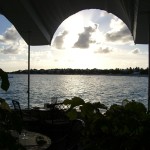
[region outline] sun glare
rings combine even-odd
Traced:
[[[69,48],[73,47],[74,43],[77,41],[78,37],[78,35],[69,33],[64,39],[63,47],[66,49]]]
[[[82,14],[81,16],[80,13],[76,13],[78,14],[75,14],[69,17],[62,23],[64,27],[64,29],[70,32],[71,33],[75,33],[75,34],[79,33],[83,31],[84,23]]]

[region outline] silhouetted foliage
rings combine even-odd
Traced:
[[[82,133],[81,141],[80,146],[81,146],[83,150],[92,150],[90,149],[99,150],[149,150],[150,145],[149,140],[150,142],[150,115],[144,105],[144,104],[135,101],[131,101],[125,100],[126,103],[122,103],[124,104],[122,105],[113,104],[103,115],[100,111],[100,107],[101,108],[107,109],[99,103],[95,104],[96,103],[82,102],[84,101],[80,98],[76,98],[75,96],[72,103],[71,102],[71,100],[67,101],[69,100],[63,101],[67,104],[69,104],[75,103],[76,100],[79,101],[75,104],[78,104],[79,108],[79,110],[74,108],[78,105],[74,105],[75,107],[69,107],[71,108],[67,111],[67,115],[72,119],[80,119],[84,120],[85,124],[85,127]]]
[[[6,72],[4,72],[1,68],[0,71],[0,76],[2,81],[1,84],[1,88],[6,91],[7,91],[10,85],[8,78],[8,76]]]
[[[0,98],[0,149],[13,150],[21,150],[25,149],[18,143],[16,138],[11,135],[10,129],[12,129],[16,131],[17,132],[21,132],[22,126],[21,128],[20,120],[15,116],[14,115],[11,110],[9,106],[4,99]],[[0,69],[0,76],[2,81],[1,84],[1,88],[6,91],[8,90],[10,84],[9,83],[8,77],[7,73]]]

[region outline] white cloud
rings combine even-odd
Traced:
[[[118,18],[119,17],[114,16],[113,17],[110,22],[110,27],[113,32],[115,31],[119,31],[122,27],[123,29],[124,24],[123,21]]]
[[[0,52],[4,54],[17,54],[22,51],[26,49],[27,47],[27,45],[26,44],[17,31],[14,26],[11,26],[11,27],[7,29],[3,35],[0,35],[0,42],[2,46],[3,44],[3,47],[2,47]]]
[[[15,26],[12,26],[6,30],[3,36],[2,34],[0,37],[0,42],[5,43],[14,43],[12,42],[16,41],[21,38],[19,34],[14,27]]]
[[[100,15],[100,17],[106,17],[104,16],[109,15],[108,12],[103,10],[104,11],[99,11]]]
[[[95,26],[96,27],[90,27],[92,26],[86,27],[84,27],[84,32],[80,33],[79,36],[78,41],[74,44],[73,48],[84,48],[82,49],[86,48],[90,48],[89,47],[91,43],[96,43],[96,41],[92,39],[91,38],[92,33],[94,33],[96,31],[97,27],[96,23]]]
[[[111,30],[107,32],[105,36],[106,36],[106,41],[114,43],[112,42],[115,42],[115,44],[124,44],[133,42],[133,37],[132,39],[131,33],[127,27],[119,18],[115,17],[111,20],[110,25]]]
[[[103,46],[99,47],[100,48],[93,52],[97,54],[98,53],[102,53],[107,54],[113,51],[114,50],[110,47],[101,47]]]
[[[134,49],[130,52],[133,54],[140,54],[141,53],[140,49],[136,48],[137,49]]]
[[[65,36],[69,33],[67,31],[63,31],[60,35],[56,36],[52,45],[54,47],[58,49],[63,49],[64,40]]]

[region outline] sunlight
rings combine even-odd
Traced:
[[[97,65],[97,61],[96,57],[93,52],[94,51],[89,50],[91,49],[85,49],[87,50],[83,49],[82,50],[80,49],[75,49],[77,50],[71,49],[70,49],[64,54],[66,54],[65,56],[65,60],[70,60],[68,64],[67,63],[68,67],[71,66],[73,68],[81,68],[79,69],[85,68],[83,69],[89,68],[93,68]]]
[[[75,34],[79,33],[83,31],[84,24],[84,20],[83,16],[79,13],[77,13],[69,17],[63,22],[62,23],[62,24],[64,28],[64,29],[73,34],[74,33]]]
[[[70,33],[68,33],[68,34],[64,39],[63,47],[66,49],[73,47],[74,43],[77,41],[78,37],[78,35]]]
[[[97,29],[91,36],[92,39],[96,41],[96,44],[101,44],[105,42],[105,37],[103,33],[101,32],[99,32],[101,31]]]

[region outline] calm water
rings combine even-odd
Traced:
[[[148,77],[144,77],[122,76],[112,76],[92,75],[31,75],[31,92],[30,96],[31,106],[43,106],[44,103],[50,102],[51,97],[57,96],[60,102],[66,98],[71,98],[75,96],[78,96],[82,98],[86,101],[96,102],[99,101],[108,106],[108,107],[114,103],[121,104],[122,100],[127,98],[129,100],[135,100],[143,103],[147,106],[148,81]],[[5,98],[11,106],[11,100],[17,100],[21,102],[22,107],[27,107],[27,87],[28,89],[27,82],[27,75],[13,75],[13,78],[10,78],[10,89],[6,92],[0,90],[0,97]]]

